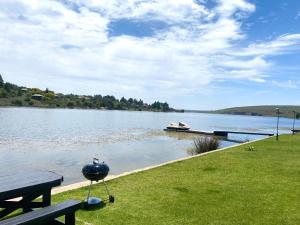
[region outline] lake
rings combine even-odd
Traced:
[[[165,113],[97,110],[63,109],[19,108],[0,108],[0,172],[5,173],[9,170],[51,170],[63,175],[65,179],[64,185],[84,180],[81,171],[83,165],[91,162],[93,157],[97,157],[108,164],[111,170],[110,174],[116,174],[181,158],[189,155],[187,149],[193,146],[194,135],[164,132],[163,130],[169,123],[182,121],[187,123],[194,129],[209,131],[218,130],[246,131],[255,132],[267,132],[276,133],[276,118],[270,117],[264,117],[187,113]],[[280,118],[280,133],[288,133],[293,123],[292,119]],[[240,135],[229,135],[229,139],[240,140],[251,140],[264,137],[262,136]],[[222,147],[236,144],[228,141],[221,141]]]

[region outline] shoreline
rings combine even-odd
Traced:
[[[123,109],[125,110],[119,109],[115,109],[97,108],[81,108],[73,107],[75,108],[65,107],[56,107],[38,106],[23,106],[9,105],[11,106],[0,105],[0,109],[3,108],[10,108],[33,109],[61,109],[78,110],[87,110],[104,111],[116,111],[133,112],[146,112],[163,113],[182,113],[184,112],[172,111],[163,111],[145,110],[133,110]]]
[[[133,174],[141,172],[146,171],[164,166],[178,162],[188,160],[193,158],[200,157],[217,152],[223,151],[228,149],[245,145],[268,139],[273,137],[266,137],[264,138],[247,142],[235,145],[222,148],[196,155],[186,157],[174,160],[168,161],[164,163],[159,164],[138,169],[122,173],[118,175],[108,175],[105,180],[106,181],[114,180],[115,179]],[[83,181],[72,184],[71,184],[64,186],[57,187],[52,190],[51,195],[55,195],[61,193],[86,187],[90,184],[90,181],[86,180],[88,181]],[[95,185],[103,182],[101,181],[97,182],[94,182],[93,185]]]

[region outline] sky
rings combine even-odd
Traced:
[[[0,0],[0,73],[5,81],[28,87],[48,88],[56,92],[92,95],[96,94],[130,97],[142,99],[146,102],[151,103],[157,100],[168,103],[175,108],[207,110],[250,105],[300,105],[300,0],[294,0],[81,0]]]

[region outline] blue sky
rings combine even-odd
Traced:
[[[166,101],[176,108],[197,109],[214,109],[250,105],[287,104],[300,105],[300,0],[147,0],[42,0],[0,0],[0,72],[7,81],[21,85],[32,87],[49,88],[58,92],[82,94],[109,94],[117,96],[141,98],[149,103],[157,100]]]

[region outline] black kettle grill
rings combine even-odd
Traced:
[[[90,186],[89,184],[89,189],[86,201],[86,205],[87,207],[101,205],[103,204],[103,200],[101,198],[91,197],[90,195],[92,182],[94,181],[98,182],[99,180],[103,180],[104,185],[108,196],[108,201],[112,203],[114,202],[114,196],[110,194],[106,183],[104,179],[108,174],[109,173],[109,169],[108,165],[103,162],[99,162],[99,159],[95,158],[94,158],[92,164],[88,164],[86,165],[82,168],[82,172],[85,178],[91,181]]]

